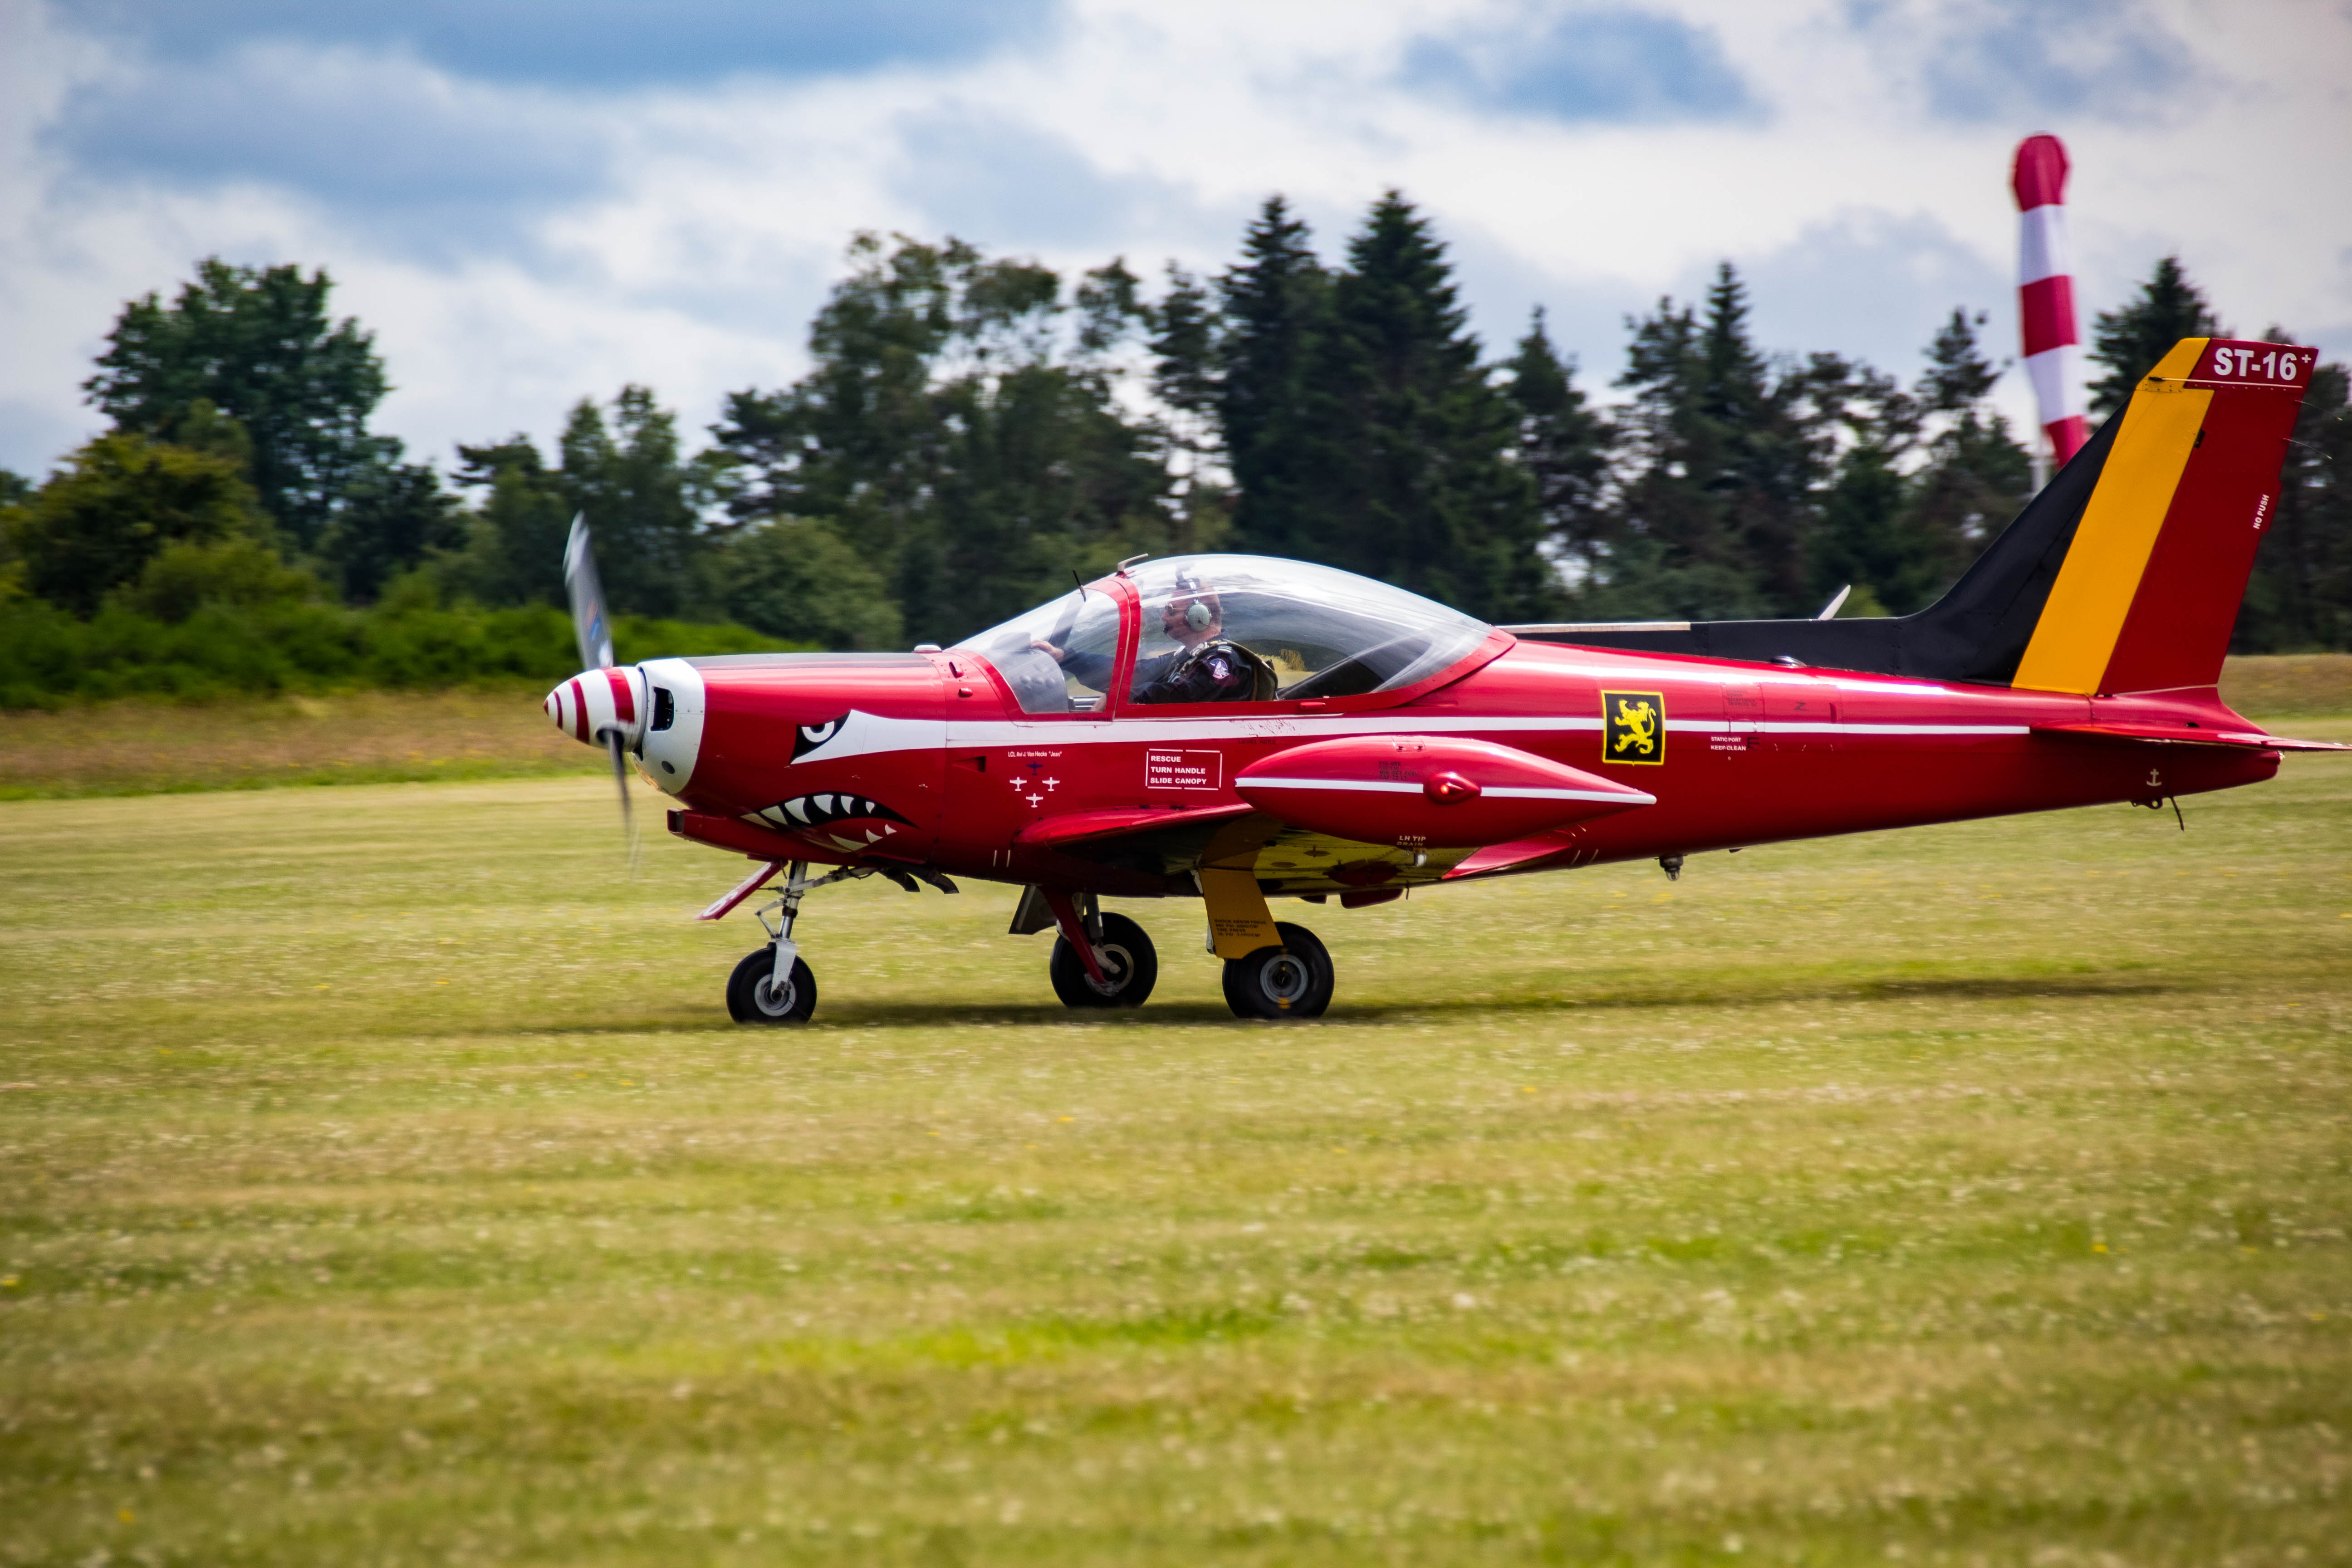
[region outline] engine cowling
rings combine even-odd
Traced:
[[[1359,736],[1303,744],[1261,759],[1235,774],[1234,787],[1250,805],[1295,826],[1359,842],[1434,847],[1482,847],[1510,842],[1571,824],[1655,803],[1649,794],[1514,748],[1483,741],[1431,736]]]

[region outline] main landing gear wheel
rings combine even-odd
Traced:
[[[735,967],[725,988],[730,1015],[737,1023],[778,1025],[803,1022],[812,1016],[817,996],[816,983],[805,962],[795,957],[787,982],[780,993],[773,980],[775,948],[772,945],[746,955]]]
[[[1259,949],[1246,956],[1224,963],[1223,981],[1225,997],[1234,1013],[1239,1017],[1280,1020],[1319,1017],[1328,1007],[1335,989],[1335,969],[1326,948],[1312,932],[1298,925],[1280,921],[1275,928],[1282,945]]]
[[[1065,1005],[1074,1008],[1139,1007],[1151,993],[1157,979],[1156,951],[1148,934],[1132,920],[1116,913],[1099,916],[1102,939],[1097,959],[1110,986],[1108,991],[1097,988],[1079,955],[1064,936],[1056,938],[1050,959],[1049,974],[1055,991]]]

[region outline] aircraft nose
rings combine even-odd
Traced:
[[[585,744],[604,745],[605,735],[617,733],[631,748],[640,743],[644,734],[644,704],[641,694],[642,676],[634,667],[585,671],[551,689],[541,706],[556,727]]]

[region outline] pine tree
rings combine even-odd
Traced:
[[[2232,638],[2233,652],[2271,653],[2352,647],[2352,381],[2341,362],[2319,364],[2305,390],[2293,437],[2284,449],[2278,502],[2272,525],[2262,541]],[[2275,326],[2265,337],[2273,342],[2291,342]]]
[[[1543,309],[1538,308],[1507,369],[1507,390],[1519,413],[1518,460],[1535,487],[1538,510],[1547,540],[1580,580],[1591,575],[1612,532],[1612,518],[1603,503],[1610,433],[1605,423],[1589,407],[1585,395],[1573,384],[1573,365],[1561,360],[1549,339]]]
[[[1920,405],[1890,377],[1833,354],[1811,355],[1804,372],[1802,419],[1810,426],[1830,479],[1819,500],[1819,520],[1806,550],[1811,605],[1823,603],[1850,587],[1849,607],[1866,603],[1900,613],[1916,607],[1937,574],[1930,549],[1909,518],[1904,466],[1919,437]]]
[[[2203,294],[2189,280],[2176,256],[2161,258],[2137,298],[2117,310],[2099,314],[2095,319],[2094,345],[2087,358],[2106,371],[2090,388],[2091,414],[2102,418],[2123,407],[2137,384],[2183,337],[2227,336]]]
[[[1381,196],[1349,247],[1349,266],[1332,281],[1328,321],[1312,359],[1299,416],[1295,541],[1304,557],[1373,575],[1492,619],[1525,619],[1549,613],[1554,600],[1553,574],[1538,551],[1542,527],[1533,481],[1515,459],[1520,432],[1517,409],[1483,368],[1440,243],[1428,224],[1398,193]]]
[[[1233,502],[1229,490],[1215,481],[1211,470],[1223,453],[1218,413],[1223,395],[1217,332],[1220,322],[1208,288],[1172,261],[1168,268],[1168,288],[1155,312],[1150,386],[1167,414],[1167,459],[1173,478],[1174,522],[1171,553],[1182,553],[1213,547],[1223,542]]]
[[[1244,259],[1217,281],[1223,308],[1220,414],[1227,461],[1238,493],[1234,516],[1234,544],[1239,549],[1275,554],[1298,554],[1303,550],[1299,509],[1307,500],[1307,483],[1299,469],[1302,417],[1312,359],[1323,332],[1329,305],[1329,278],[1308,245],[1308,229],[1276,195],[1269,197],[1244,237]]]
[[[1822,458],[1815,436],[1794,415],[1809,385],[1797,374],[1778,377],[1749,338],[1745,289],[1727,262],[1708,291],[1706,315],[1663,299],[1654,315],[1631,321],[1628,367],[1617,382],[1634,395],[1620,424],[1622,438],[1619,537],[1610,549],[1607,569],[1580,598],[1585,613],[1701,619],[1801,615],[1812,610],[1803,548],[1812,518],[1811,493]]]
[[[1925,573],[1885,597],[1889,606],[1903,614],[1924,606],[1940,595],[2032,498],[2032,454],[2012,437],[2005,416],[1985,405],[2000,371],[1981,354],[1976,339],[1987,318],[1957,309],[1927,349],[1928,368],[1918,384],[1917,397],[1933,427],[1926,448],[1926,461],[1912,479],[1905,520]]]

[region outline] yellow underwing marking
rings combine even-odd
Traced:
[[[1280,940],[1264,895],[1253,870],[1205,868],[1197,872],[1209,921],[1212,952],[1221,960],[1239,959],[1262,948],[1279,945]]]
[[[2135,392],[2012,684],[2017,688],[2091,695],[2097,691],[2213,395],[2210,391],[2183,389],[2210,340],[2198,338],[2180,341]]]

